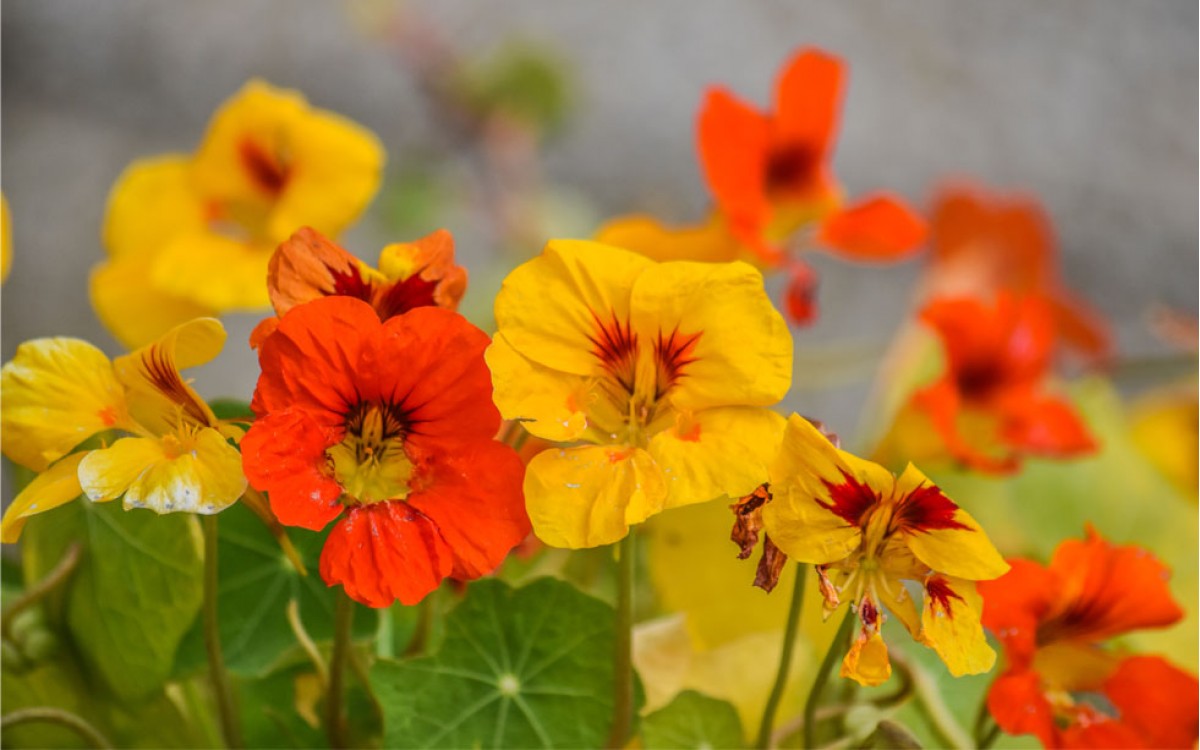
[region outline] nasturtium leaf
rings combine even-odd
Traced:
[[[697,750],[705,749],[742,747],[744,743],[742,726],[736,710],[731,704],[690,690],[682,692],[665,707],[644,717],[641,723],[643,746],[647,748],[693,748]]]
[[[444,640],[435,655],[406,661],[379,660],[371,670],[371,681],[385,714],[385,747],[458,748],[522,747],[527,748],[598,747],[605,742],[612,718],[614,628],[612,607],[559,580],[544,578],[516,590],[495,579],[472,583],[463,602],[447,615]]]
[[[255,416],[248,402],[239,399],[227,398],[220,398],[207,402],[217,419],[222,419],[248,422],[253,420]]]
[[[299,647],[286,613],[289,600],[296,599],[301,623],[310,637],[317,643],[333,639],[334,590],[326,586],[318,571],[320,554],[327,532],[317,533],[297,528],[288,528],[288,535],[307,568],[307,575],[301,575],[288,559],[265,525],[250,509],[239,503],[221,512],[218,523],[218,610],[222,650],[227,669],[236,674],[250,677],[264,675],[293,656],[299,655]],[[206,666],[206,653],[201,622],[196,621],[180,648],[175,673],[186,674]],[[374,610],[356,604],[353,631],[356,638],[368,638],[376,631],[378,620]]]
[[[68,581],[61,588],[58,613],[90,674],[95,675],[120,698],[133,702],[159,689],[170,674],[180,642],[201,608],[203,580],[202,540],[196,518],[182,514],[159,515],[146,510],[124,511],[119,503],[96,504],[79,499],[49,513],[32,516],[22,536],[26,581],[38,581],[59,563],[70,544],[78,541],[82,547],[80,562]]]

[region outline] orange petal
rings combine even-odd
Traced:
[[[1010,571],[998,579],[978,582],[977,589],[984,601],[982,624],[993,632],[1004,647],[1010,669],[1023,669],[1029,666],[1037,646],[1037,626],[1057,602],[1058,586],[1057,576],[1046,568],[1032,561],[1021,559],[1009,559]]]
[[[1035,671],[1008,671],[996,679],[987,695],[988,710],[999,726],[1009,735],[1034,734],[1048,748],[1059,747],[1059,736],[1052,707],[1044,694],[1039,676]]]
[[[1073,405],[1064,400],[1051,397],[1029,397],[1020,401],[1014,400],[1009,406],[1009,414],[1001,433],[1003,438],[1016,449],[1037,455],[1061,458],[1090,453],[1096,450],[1097,444]]]
[[[453,571],[454,554],[432,521],[407,503],[397,501],[358,506],[350,509],[343,520],[335,526],[326,541],[320,560],[321,575],[328,585],[342,584],[346,594],[357,601],[373,607],[386,607],[398,601],[407,606],[418,603]]]
[[[885,262],[903,259],[919,250],[926,238],[926,224],[914,211],[898,199],[889,195],[876,195],[862,200],[827,217],[817,230],[816,241],[826,246],[840,256],[852,260],[868,262]]]
[[[1136,656],[1124,660],[1105,684],[1104,692],[1119,711],[1121,722],[1137,732],[1147,748],[1194,748],[1200,727],[1197,707],[1200,702],[1200,689],[1195,676],[1175,667],[1162,658],[1154,656]]]
[[[798,325],[808,325],[816,321],[817,316],[816,295],[818,280],[812,268],[806,264],[796,261],[789,265],[788,271],[789,279],[785,294],[786,310],[790,320]]]
[[[1066,344],[1076,349],[1097,363],[1104,364],[1113,355],[1113,345],[1112,334],[1107,323],[1099,313],[1083,300],[1068,292],[1060,289],[1048,297],[1048,299],[1058,332]]]
[[[278,315],[282,316],[294,307],[320,297],[334,295],[352,296],[366,301],[370,301],[369,284],[363,277],[361,262],[341,247],[310,227],[302,227],[280,245],[271,256],[268,272],[268,286],[272,305]]]
[[[759,235],[767,220],[768,206],[764,183],[768,146],[768,126],[764,116],[723,89],[715,88],[707,92],[698,120],[698,142],[700,159],[709,187],[722,211],[727,215],[735,232],[752,237]]]
[[[845,67],[841,59],[814,48],[800,50],[788,63],[777,80],[775,95],[775,117],[773,121],[775,140],[804,144],[814,153],[824,155],[832,149],[840,113]]]
[[[270,507],[282,524],[320,530],[341,512],[342,507],[338,502],[343,490],[328,473],[325,449],[338,441],[338,436],[314,420],[310,414],[300,409],[288,409],[258,418],[243,438],[241,444],[244,473],[252,486],[269,493]]]

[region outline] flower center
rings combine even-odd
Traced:
[[[405,499],[409,492],[409,483],[414,473],[414,466],[404,449],[405,422],[402,413],[394,406],[363,403],[351,411],[347,418],[345,438],[325,451],[334,475],[344,492],[344,501],[353,504]]]

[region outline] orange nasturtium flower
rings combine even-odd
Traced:
[[[1048,310],[1040,297],[1017,298],[1002,292],[993,306],[972,298],[936,299],[923,308],[919,316],[940,338],[947,358],[944,372],[935,382],[913,395],[913,404],[926,414],[951,455],[979,470],[1001,472],[1015,469],[1023,455],[1065,458],[1093,452],[1097,445],[1074,407],[1066,399],[1045,394],[1055,346],[1055,330]]]
[[[500,424],[483,355],[489,338],[456,313],[434,307],[421,307],[383,322],[372,307],[359,299],[336,296],[316,299],[289,310],[259,349],[261,372],[252,404],[258,418],[242,440],[243,465],[252,486],[268,492],[272,510],[283,524],[318,530],[342,516],[325,543],[319,564],[326,584],[342,584],[348,596],[373,607],[417,603],[449,575],[464,581],[490,573],[530,531],[521,496],[523,465],[514,450],[492,439]]]
[[[390,243],[381,251],[378,269],[370,267],[312,228],[302,227],[276,249],[269,264],[267,285],[272,306],[277,316],[281,316],[297,305],[325,296],[346,296],[358,298],[370,304],[383,321],[417,307],[435,306],[455,311],[466,288],[467,274],[465,269],[455,264],[453,237],[447,230],[440,230],[410,243]],[[261,322],[251,334],[250,346],[255,349],[278,326],[278,317],[270,317]]]
[[[130,346],[140,346],[183,320],[235,310],[260,310],[270,303],[264,283],[271,252],[299,226],[308,225],[334,236],[358,217],[379,187],[384,153],[374,134],[336,114],[310,107],[301,94],[253,80],[215,112],[200,146],[193,155],[172,154],[136,161],[124,171],[111,191],[103,232],[108,259],[93,271],[90,294],[99,318],[118,339]]]
[[[1011,560],[1012,569],[1006,576],[979,586],[986,603],[984,622],[1004,647],[1007,665],[990,689],[986,702],[996,723],[1009,734],[1035,734],[1046,748],[1138,748],[1190,748],[1196,746],[1200,694],[1196,678],[1158,656],[1128,655],[1102,645],[1106,640],[1137,629],[1163,627],[1179,621],[1184,613],[1170,595],[1165,566],[1138,546],[1114,546],[1089,528],[1086,539],[1064,541],[1057,548],[1048,567],[1023,559]]]
[[[125,509],[144,507],[160,512],[216,513],[236,501],[246,488],[238,450],[226,441],[241,436],[240,429],[221,422],[180,375],[180,370],[206,363],[221,351],[226,333],[217,319],[197,319],[174,328],[156,342],[112,361],[90,343],[70,338],[38,339],[21,344],[14,359],[0,369],[0,387],[4,395],[0,416],[4,453],[12,460],[41,474],[15,498],[0,524],[2,542],[16,542],[28,517],[63,505],[84,492],[91,501],[104,502],[123,496]],[[88,439],[107,430],[125,433],[109,446],[72,452]]]
[[[980,621],[982,604],[975,582],[1000,577],[1009,569],[979,524],[911,464],[899,478],[880,466],[838,449],[808,421],[794,414],[788,421],[781,450],[770,471],[771,501],[762,505],[762,524],[771,541],[792,560],[817,565],[827,617],[842,601],[849,601],[862,626],[842,665],[841,674],[865,685],[879,685],[890,676],[891,668],[881,630],[885,608],[898,617],[914,638],[935,650],[954,676],[987,672],[994,665],[996,655],[986,641]],[[920,613],[905,581],[924,591]]]
[[[593,242],[552,239],[542,255],[518,267],[506,279],[494,305],[498,331],[486,357],[493,376],[496,402],[505,418],[521,420],[530,433],[547,440],[588,445],[543,451],[529,461],[524,490],[534,531],[546,544],[573,549],[618,542],[633,525],[665,509],[749,492],[762,481],[782,429],[782,418],[764,407],[780,400],[791,384],[792,342],[785,323],[765,294],[760,273],[746,263],[656,263],[639,254]]]
[[[1066,344],[1096,358],[1105,358],[1111,348],[1111,336],[1104,321],[1096,311],[1066,288],[1061,279],[1051,224],[1042,206],[1032,197],[989,194],[981,188],[961,184],[943,187],[936,196],[930,220],[931,268],[926,280],[926,296],[971,296],[988,298],[1000,291],[1008,291],[1017,296],[1038,296],[1048,308],[1057,337]]]
[[[802,49],[787,62],[777,81],[772,111],[761,112],[721,87],[709,89],[698,117],[698,145],[700,160],[717,209],[701,226],[669,229],[647,216],[622,217],[602,228],[596,239],[636,250],[659,260],[683,259],[721,261],[745,258],[772,269],[786,267],[792,277],[786,304],[790,315],[798,322],[808,322],[814,315],[815,273],[799,259],[789,258],[784,246],[803,230],[806,234],[803,244],[823,248],[851,261],[882,262],[900,259],[917,250],[925,242],[925,222],[896,197],[879,192],[848,206],[830,167],[840,112],[845,72],[842,60],[818,49]]]

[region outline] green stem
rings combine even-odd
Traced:
[[[916,663],[895,654],[892,661],[904,664],[911,674],[915,690],[915,703],[931,729],[939,739],[941,746],[958,750],[973,747],[972,740],[954,717],[942,698],[936,683],[928,673]]]
[[[854,610],[848,610],[837,632],[833,638],[820,666],[816,674],[812,688],[807,698],[804,711],[804,746],[808,748],[815,748],[816,724],[815,718],[816,710],[834,664],[842,653],[845,643],[851,632],[855,618]]]
[[[1001,727],[997,724],[993,723],[988,733],[977,742],[977,747],[981,750],[986,750],[992,746],[1002,733]]]
[[[632,530],[618,545],[618,584],[615,629],[614,680],[614,700],[613,719],[607,747],[614,748],[624,748],[632,729],[633,707],[632,630],[632,607],[634,568],[634,533]]]
[[[71,729],[86,741],[91,747],[106,750],[112,749],[112,745],[96,728],[77,715],[58,708],[48,707],[31,707],[13,711],[0,717],[0,729],[7,729],[18,724],[34,722],[54,723]]]
[[[804,595],[807,570],[806,566],[797,565],[791,601],[786,623],[780,660],[775,680],[763,714],[755,747],[764,749],[769,747],[776,712],[786,686],[792,660]]]
[[[229,677],[224,665],[219,634],[218,599],[219,580],[218,573],[218,515],[212,514],[204,516],[203,524],[205,540],[205,561],[203,603],[203,625],[210,677],[218,708],[223,737],[228,747],[239,748],[244,747],[240,725],[234,704]]]
[[[6,638],[10,637],[11,623],[16,615],[39,601],[58,586],[63,583],[79,563],[81,552],[81,546],[77,543],[73,543],[67,550],[63,557],[48,574],[25,592],[0,614],[0,633]]]
[[[337,749],[348,747],[345,731],[345,723],[343,711],[343,697],[346,669],[349,656],[354,604],[342,589],[338,589],[335,599],[334,639],[329,668],[329,683],[326,697],[327,733],[331,747]]]
[[[437,594],[436,590],[428,595],[417,604],[417,621],[412,635],[403,653],[403,657],[407,658],[422,654],[426,649],[432,628],[433,614],[433,597]]]

